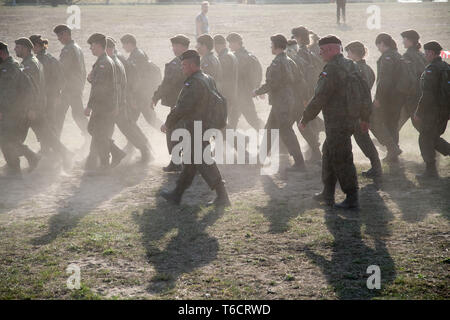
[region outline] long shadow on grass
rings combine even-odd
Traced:
[[[389,236],[388,221],[392,219],[392,214],[386,206],[373,185],[368,185],[360,190],[360,196],[363,206],[359,211],[330,209],[325,216],[325,223],[334,240],[332,247],[331,259],[320,253],[328,248],[322,248],[321,244],[307,245],[304,248],[306,256],[319,266],[336,295],[338,299],[369,299],[378,296],[381,290],[374,289],[370,291],[367,287],[367,280],[370,275],[366,273],[369,266],[374,265],[379,266],[381,273],[381,289],[391,283],[395,277],[395,264],[386,247],[385,239]],[[373,247],[367,245],[366,241],[373,244]],[[364,225],[364,232],[361,230]]]
[[[110,199],[121,192],[125,188],[138,184],[147,176],[141,172],[148,169],[140,165],[135,164],[118,167],[110,176],[81,176],[79,185],[75,185],[72,189],[69,197],[60,201],[60,206],[57,213],[50,218],[48,230],[45,234],[32,240],[33,245],[45,245],[50,243],[54,240],[61,234],[75,228],[81,219],[94,210],[104,202]]]
[[[402,161],[402,164],[390,168],[389,173],[385,175],[385,181],[383,184],[383,191],[387,192],[402,212],[402,219],[408,222],[416,222],[424,220],[429,213],[436,212],[441,214],[448,219],[450,219],[450,177],[444,177],[437,180],[429,179],[417,179],[417,184],[412,181],[416,179],[413,175],[408,178],[407,174],[407,170],[412,171],[412,174],[421,173],[424,171],[424,165],[420,163],[411,161]]]
[[[198,205],[186,205],[176,206],[168,203],[158,195],[155,207],[143,210],[143,213],[134,213],[134,219],[139,226],[142,237],[143,245],[146,251],[148,262],[154,266],[156,273],[153,277],[147,289],[150,293],[163,293],[175,287],[177,279],[185,273],[189,273],[200,267],[207,265],[216,259],[219,247],[218,241],[207,233],[206,229],[217,221],[224,212],[224,208],[206,207]],[[173,188],[176,175],[168,175],[159,191]],[[192,195],[186,193],[183,198],[186,204],[186,198]],[[200,182],[195,178],[194,184]]]

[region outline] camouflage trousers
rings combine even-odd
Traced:
[[[350,194],[356,192],[358,188],[356,169],[353,160],[351,137],[353,133],[352,130],[344,128],[337,128],[335,129],[328,129],[326,138],[322,150],[322,180],[324,185],[324,189],[327,193],[334,194],[336,183],[338,180],[343,193]]]
[[[435,165],[435,159],[436,155],[435,151],[437,151],[445,156],[450,156],[450,144],[444,139],[440,136],[445,132],[447,125],[447,120],[443,121],[439,121],[435,124],[423,125],[420,128],[419,141],[419,145],[422,157],[427,164],[431,165]]]

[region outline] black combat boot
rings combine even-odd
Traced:
[[[215,190],[217,195],[216,200],[208,202],[208,205],[214,205],[217,207],[226,207],[231,206],[231,202],[230,201],[223,181],[222,181],[216,186]]]
[[[439,175],[435,163],[426,163],[426,168],[424,173],[416,175],[416,178],[419,179],[438,179],[439,177]]]
[[[307,172],[307,170],[305,164],[303,163],[297,164],[299,163],[295,163],[295,164],[285,169],[286,172]]]
[[[127,153],[126,153],[119,148],[112,142],[111,143],[111,162],[110,167],[113,168],[119,165],[120,162],[126,157]]]
[[[345,199],[343,202],[335,204],[336,209],[337,208],[344,209],[358,209],[359,207],[358,193],[356,190],[355,192],[349,193],[347,194]]]
[[[329,206],[333,206],[335,202],[334,193],[334,189],[330,187],[324,187],[323,191],[320,193],[316,193],[314,194],[313,199],[319,202],[324,202],[325,205]]]
[[[377,160],[371,161],[372,167],[367,171],[362,172],[362,176],[368,178],[374,179],[378,179],[381,178],[382,174],[382,170],[381,163],[379,159],[375,159]]]
[[[28,172],[31,173],[38,165],[42,157],[42,156],[33,152],[29,149],[25,153],[24,155],[27,160],[29,164]]]
[[[159,194],[170,203],[178,205],[180,204],[182,196],[184,192],[184,189],[179,187],[178,184],[175,189],[172,191],[164,190]]]
[[[382,160],[385,162],[390,163],[398,163],[399,159],[399,155],[403,152],[402,151],[399,147],[395,145],[396,146],[389,147],[388,150],[386,157]]]

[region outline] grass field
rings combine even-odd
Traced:
[[[443,178],[437,182],[420,182],[414,176],[424,168],[417,143],[418,135],[409,123],[401,131],[402,162],[396,167],[385,167],[384,182],[380,189],[359,174],[370,166],[355,143],[354,151],[360,186],[360,212],[328,210],[312,201],[310,195],[321,190],[320,167],[313,167],[305,174],[262,176],[254,166],[233,165],[220,167],[228,186],[233,207],[223,211],[202,205],[213,196],[202,179],[197,177],[179,207],[170,206],[157,196],[161,189],[174,187],[176,175],[162,173],[161,167],[168,162],[164,135],[139,120],[151,142],[157,161],[145,167],[130,162],[121,164],[110,177],[83,177],[81,165],[76,165],[70,173],[63,173],[49,161],[44,161],[37,170],[20,181],[0,181],[0,299],[343,299],[449,299],[450,233],[450,159],[440,157],[440,173]],[[368,4],[351,4],[347,5],[348,23],[344,28],[335,25],[335,4],[305,5],[211,5],[209,16],[212,34],[237,31],[244,36],[246,47],[259,57],[265,68],[271,61],[269,35],[280,32],[288,35],[293,26],[304,25],[321,35],[336,34],[346,43],[359,38],[369,49],[368,63],[375,68],[378,55],[374,43],[377,32],[390,32],[401,46],[400,32],[414,27],[420,34],[422,43],[435,38],[446,50],[450,49],[450,5],[446,3],[407,4],[379,3],[381,10],[381,30],[369,30],[366,26]],[[88,70],[95,61],[85,41],[92,32],[103,32],[118,39],[123,33],[136,33],[139,44],[161,68],[172,56],[168,37],[183,32],[194,39],[194,19],[199,6],[152,6],[81,6],[81,30],[74,31],[74,37],[83,48]],[[39,33],[50,39],[50,52],[58,56],[61,48],[51,30],[54,25],[67,22],[66,7],[23,7],[0,7],[0,40],[11,44],[19,37]],[[83,143],[69,112],[62,139],[72,151]],[[81,290],[68,290],[66,268],[73,263],[81,268]],[[366,268],[377,264],[381,269],[381,290],[368,290]],[[265,120],[270,110],[266,100],[257,100],[258,114]],[[158,105],[157,110],[160,119],[165,120],[168,109]],[[34,150],[39,149],[34,135],[30,134],[27,141]],[[126,142],[117,131],[115,137],[121,146]],[[242,128],[249,127],[244,119],[240,121]],[[85,102],[90,91],[86,85]],[[344,199],[339,190],[337,200]],[[77,160],[85,156],[79,152]],[[448,129],[445,137],[450,140]]]

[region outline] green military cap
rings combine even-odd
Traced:
[[[328,44],[337,44],[341,45],[342,43],[340,39],[333,35],[329,35],[322,38],[320,38],[318,42],[319,46],[325,45]]]
[[[210,50],[213,48],[214,42],[213,38],[208,34],[202,34],[204,35],[200,35],[197,39],[197,42],[202,45],[204,45]]]
[[[309,32],[307,28],[303,26],[298,27],[294,28],[291,31],[293,37],[301,37],[303,39],[309,38]]]
[[[25,47],[29,47],[27,48],[31,49],[33,48],[33,44],[32,43],[28,38],[23,37],[21,38],[20,38],[16,40],[15,41],[16,44],[21,45]]]
[[[195,50],[186,50],[180,57],[180,58],[182,61],[188,59],[195,58],[200,59],[200,57],[199,53]]]
[[[87,43],[90,44],[96,43],[100,44],[104,47],[106,47],[106,36],[103,34],[98,33],[94,33],[88,38]]]
[[[186,36],[182,34],[178,34],[170,39],[171,43],[174,44],[180,44],[186,47],[189,47],[190,41],[190,39]]]
[[[424,44],[424,50],[428,50],[433,51],[436,53],[438,53],[443,49],[439,43],[435,41],[431,41]]]
[[[0,50],[4,50],[2,51],[8,50],[8,47],[6,43],[0,41]]]
[[[229,34],[226,38],[227,41],[230,42],[242,42],[243,40],[242,36],[239,34],[235,32],[233,32]]]
[[[109,48],[115,48],[116,44],[116,41],[111,37],[106,37],[106,47]]]
[[[135,36],[131,34],[125,34],[125,35],[121,37],[120,41],[123,43],[131,43],[135,45],[136,45],[137,42]]]
[[[66,31],[71,32],[71,28],[67,25],[63,24],[59,25],[58,25],[54,27],[53,32],[56,34]]]
[[[29,37],[30,41],[34,44],[38,44],[42,46],[49,43],[47,39],[42,39],[42,36],[40,35],[33,35]]]
[[[215,37],[214,35],[214,43],[217,44],[226,44],[226,40],[224,36],[220,35],[216,35]]]
[[[285,49],[287,45],[287,41],[286,37],[281,34],[278,34],[271,36],[271,40],[276,47],[279,48]]]
[[[414,30],[407,30],[403,32],[402,31],[401,35],[404,39],[405,38],[415,41],[418,41],[420,37],[418,33]]]

